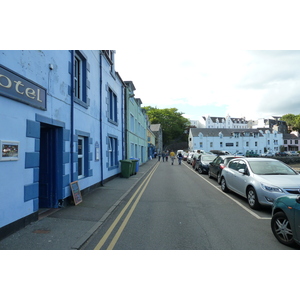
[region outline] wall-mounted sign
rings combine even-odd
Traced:
[[[233,147],[235,145],[232,143],[226,143],[226,146],[229,147]]]
[[[30,80],[16,73],[1,65],[0,66],[0,95],[4,96],[11,99],[24,103],[42,110],[46,110],[46,89],[37,84]]]
[[[18,160],[19,158],[19,142],[13,141],[5,141],[1,140],[0,143],[1,154],[0,157],[0,161],[11,161]]]

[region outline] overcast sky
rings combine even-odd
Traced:
[[[160,108],[166,108],[175,107],[187,117],[193,119],[199,119],[204,115],[208,114],[212,116],[224,117],[228,114],[232,117],[244,117],[251,119],[273,116],[279,116],[289,113],[300,114],[300,51],[281,51],[277,50],[265,51],[210,50],[188,49],[184,51],[175,48],[167,49],[135,49],[125,48],[116,50],[116,69],[120,74],[123,80],[132,80],[136,88],[135,95],[140,98],[145,106],[149,105]]]
[[[136,88],[135,95],[140,98],[145,106],[151,105],[160,108],[175,107],[188,118],[199,119],[204,115],[224,117],[228,114],[232,117],[245,117],[250,120],[274,115],[279,116],[289,113],[300,114],[300,82],[299,11],[298,2],[293,0],[278,1],[274,0],[212,0],[208,1],[200,0],[154,0],[150,1],[132,0],[122,0],[100,1],[97,10],[93,0],[85,0],[85,6],[73,6],[70,14],[70,1],[53,0],[51,6],[47,6],[47,23],[43,14],[35,14],[33,18],[28,18],[25,12],[35,5],[36,1],[30,0],[25,1],[18,0],[3,3],[3,11],[14,11],[14,20],[20,21],[12,23],[10,14],[3,14],[3,23],[11,25],[1,32],[2,49],[116,49],[115,61],[117,70],[124,81],[132,80]],[[18,11],[13,9],[18,1]]]

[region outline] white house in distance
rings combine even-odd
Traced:
[[[271,132],[268,128],[265,131],[256,129],[246,129],[224,128],[190,128],[189,135],[189,151],[201,149],[200,150],[208,151],[215,150],[227,151],[231,153],[240,152],[246,155],[246,152],[251,150],[259,155],[267,151],[276,152],[280,151],[280,146],[283,145],[283,134],[276,131]]]
[[[248,122],[244,117],[242,118],[231,118],[230,115],[228,115],[224,118],[225,117],[212,117],[208,115],[209,116],[204,116],[202,117],[204,121],[205,125],[204,127],[207,128],[226,128],[243,129],[247,129],[248,127]]]

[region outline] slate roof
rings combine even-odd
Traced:
[[[283,139],[298,139],[299,141],[300,137],[298,137],[294,134],[283,134]]]
[[[227,136],[229,137],[233,135],[235,133],[258,133],[260,137],[264,135],[257,129],[244,129],[224,128],[190,128],[192,136],[197,137],[199,137],[198,136],[200,132],[204,135],[202,136],[207,136],[218,137],[220,132],[224,135],[222,136]]]

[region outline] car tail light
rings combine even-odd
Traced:
[[[224,164],[220,164],[220,168],[223,169],[225,168],[225,165]]]

